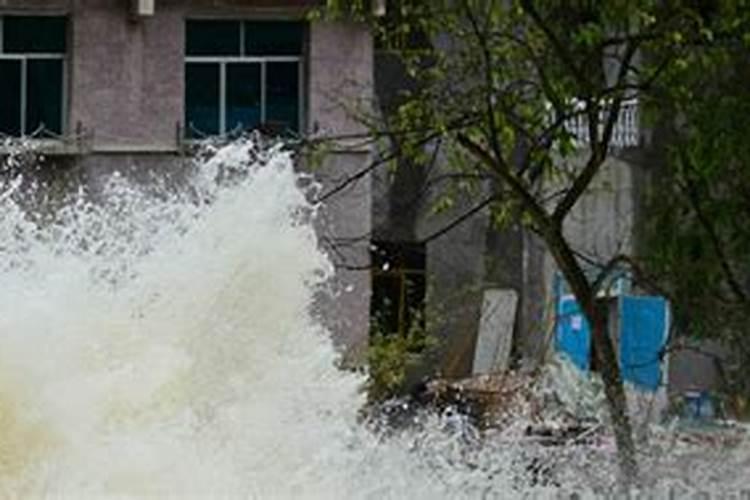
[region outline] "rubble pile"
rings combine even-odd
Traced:
[[[496,374],[483,375],[457,380],[436,379],[427,384],[426,391],[430,405],[440,410],[452,406],[469,417],[474,425],[481,430],[501,431],[504,435],[529,436],[543,439],[551,444],[561,444],[584,437],[593,437],[607,420],[607,412],[600,381],[589,377],[584,378],[565,359],[554,359],[538,372],[526,373],[512,371]]]
[[[427,384],[426,393],[432,405],[440,409],[455,407],[462,413],[470,417],[476,426],[483,429],[490,428],[509,423],[510,419],[523,415],[532,418],[538,414],[540,409],[531,389],[535,378],[514,372],[484,375],[458,380],[435,379]]]

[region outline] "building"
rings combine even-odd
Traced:
[[[272,132],[317,133],[333,136],[351,136],[365,131],[350,111],[354,103],[370,104],[376,93],[381,105],[388,108],[405,79],[387,53],[375,51],[367,27],[351,22],[308,21],[307,12],[325,2],[313,0],[0,0],[0,135],[31,135],[43,145],[50,171],[66,171],[93,188],[115,169],[145,183],[154,175],[168,178],[176,174],[187,142],[203,136],[256,128]],[[372,165],[369,148],[340,140],[314,174],[334,196],[327,197],[319,232],[339,270],[332,297],[322,297],[318,306],[341,346],[345,346],[353,359],[359,359],[369,337],[372,287],[375,293],[374,311],[382,298],[393,299],[385,322],[390,330],[403,330],[413,317],[410,307],[429,297],[428,310],[446,312],[435,322],[445,345],[438,365],[445,374],[459,376],[470,373],[485,288],[515,289],[520,298],[515,331],[523,355],[536,360],[543,356],[551,339],[550,320],[554,271],[551,260],[535,237],[515,226],[499,232],[491,227],[488,213],[481,210],[446,234],[436,233],[451,217],[464,211],[471,199],[437,216],[431,214],[435,194],[426,188],[441,174],[438,167],[429,177],[414,169],[397,169],[395,181],[381,168],[336,191],[341,182]],[[632,228],[638,214],[639,189],[650,161],[632,127],[638,121],[631,115],[621,127],[621,149],[584,201],[578,206],[567,229],[581,244],[581,249],[605,257],[625,245],[633,245]]]
[[[498,231],[487,207],[473,208],[483,195],[453,191],[455,205],[436,214],[435,208],[446,185],[440,156],[427,152],[432,164],[415,169],[405,165],[392,174],[383,168],[374,174],[373,235],[381,250],[374,253],[373,260],[386,259],[394,263],[386,273],[376,269],[374,298],[385,297],[402,309],[413,307],[424,300],[427,313],[434,315],[433,327],[443,346],[437,363],[445,376],[460,377],[472,374],[485,290],[510,290],[519,298],[514,316],[515,358],[539,364],[549,352],[554,338],[554,293],[556,266],[539,238],[516,223]],[[566,235],[578,245],[577,249],[601,262],[633,248],[635,226],[641,197],[639,190],[647,178],[648,157],[638,125],[638,105],[631,101],[625,107],[615,131],[616,152],[597,176],[590,189],[566,220]],[[376,50],[375,85],[380,105],[387,110],[397,102],[400,89],[409,85],[397,57],[384,50]],[[575,134],[585,137],[585,123],[570,123],[567,127]],[[412,292],[398,294],[388,280],[397,281]],[[392,311],[389,325],[399,324],[394,316],[407,317]]]
[[[410,309],[423,307],[441,346],[437,360],[430,359],[411,382],[437,370],[447,377],[465,377],[475,372],[481,325],[487,290],[509,292],[518,298],[516,310],[507,310],[515,351],[512,358],[537,367],[555,347],[556,314],[559,318],[556,293],[560,275],[553,259],[539,238],[516,223],[498,230],[486,205],[479,203],[489,194],[478,189],[473,193],[452,189],[451,204],[443,205],[439,197],[451,181],[451,173],[435,144],[427,144],[421,165],[402,163],[393,171],[375,170],[373,182],[373,215],[374,263],[381,265],[374,272],[374,310],[385,310],[387,330],[403,332],[409,327]],[[566,217],[563,232],[575,251],[593,271],[617,255],[637,255],[645,249],[643,238],[648,190],[654,186],[653,178],[664,174],[665,151],[668,140],[659,128],[649,129],[642,124],[638,99],[625,100],[613,131],[611,153],[581,198]],[[667,370],[670,390],[677,392],[693,387],[714,389],[719,386],[716,347],[689,350],[674,342],[670,343]],[[397,55],[384,48],[376,48],[375,86],[379,104],[387,114],[399,105],[401,92],[420,85],[406,72]],[[564,124],[578,152],[587,149],[588,122],[580,114]],[[628,279],[617,281],[617,291],[611,291],[612,317],[619,315],[614,297],[628,294]],[[411,48],[425,42],[412,32],[406,43]],[[662,363],[664,351],[652,363]],[[571,162],[585,161],[582,154]],[[434,44],[445,43],[437,36]],[[663,341],[663,327],[657,330]],[[400,147],[394,138],[394,150]]]
[[[278,132],[307,133],[314,131],[334,136],[357,134],[360,129],[341,103],[370,102],[372,70],[372,40],[367,28],[350,22],[307,21],[307,13],[322,2],[314,0],[158,0],[0,0],[0,134],[33,136],[44,148],[48,170],[68,172],[94,190],[106,175],[116,170],[145,183],[152,175],[175,176],[186,141],[203,136],[257,128]],[[369,304],[369,274],[342,270],[332,287],[335,293],[345,287],[353,293],[338,293],[333,300],[322,299],[320,307],[337,340],[354,355],[367,343]],[[327,202],[320,225],[320,233],[347,237],[369,231],[371,195],[366,179]],[[338,143],[315,173],[325,187],[368,163],[368,149]],[[343,249],[349,258],[367,264],[370,257],[366,240]]]
[[[372,258],[393,263],[386,272],[377,269],[373,289],[375,306],[387,310],[389,330],[405,331],[410,316],[403,312],[424,302],[425,314],[432,317],[430,323],[442,346],[437,365],[445,376],[462,377],[473,373],[487,297],[498,292],[512,296],[503,322],[510,325],[514,349],[513,358],[538,367],[554,344],[556,264],[538,237],[513,221],[499,231],[485,200],[490,196],[490,181],[474,182],[470,190],[460,188],[462,170],[450,168],[451,157],[440,150],[439,140],[425,146],[425,160],[420,164],[403,164],[394,173],[379,169],[374,176],[373,234],[378,248]],[[638,101],[632,98],[625,103],[613,132],[612,145],[614,150],[581,199],[566,218],[564,230],[567,239],[575,244],[574,250],[602,264],[620,253],[630,254],[637,248],[636,227],[643,199],[641,191],[648,184],[649,166],[655,164],[640,126]],[[397,54],[383,46],[376,53],[375,89],[380,105],[387,114],[399,106],[401,91],[420,86],[417,79],[407,74]],[[588,124],[583,116],[579,115],[564,124],[581,155],[570,162],[584,162]],[[451,54],[451,44],[437,34],[431,43],[418,34],[410,33],[410,38],[398,41],[413,50],[423,44],[444,45],[443,53]],[[441,203],[441,196],[447,191],[450,197],[447,204]],[[457,87],[465,84],[462,77],[453,82]],[[458,65],[446,71],[461,71]]]

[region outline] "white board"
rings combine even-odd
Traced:
[[[510,289],[488,289],[484,292],[477,340],[472,371],[474,375],[501,372],[508,368],[518,299],[517,291]]]

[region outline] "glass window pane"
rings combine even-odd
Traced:
[[[65,53],[66,47],[66,21],[65,17],[41,16],[5,16],[3,30],[3,47],[5,53]]]
[[[186,52],[188,56],[208,56],[231,55],[240,55],[240,22],[236,21],[194,20],[188,20],[186,24]]]
[[[302,54],[303,24],[299,22],[284,22],[256,21],[245,23],[245,55],[289,55],[296,56]]]
[[[0,134],[4,134],[16,136],[20,135],[20,105],[21,83],[21,65],[20,61],[5,60],[0,60]]]
[[[200,137],[219,133],[219,102],[220,98],[219,83],[220,66],[216,63],[187,63],[186,68],[185,95],[185,123],[187,137]]]
[[[261,87],[260,82],[261,72],[260,63],[234,63],[227,65],[226,114],[226,123],[227,131],[232,131],[236,129],[246,130],[256,127],[260,124],[261,112]]]
[[[26,85],[27,89],[26,104],[26,134],[31,134],[41,128],[58,134],[62,134],[63,61],[58,59],[28,59],[27,64],[27,78]]]
[[[299,63],[268,63],[266,69],[267,73],[266,84],[266,120],[268,128],[272,131],[282,133],[291,131],[297,132],[299,128],[299,112],[300,108],[299,97],[300,90],[299,73]]]

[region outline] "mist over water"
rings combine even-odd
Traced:
[[[0,423],[0,498],[344,498],[504,498],[527,494],[554,494],[558,485],[522,481],[536,452],[503,438],[481,442],[461,417],[422,417],[419,428],[389,435],[370,431],[357,420],[364,401],[361,376],[335,368],[337,357],[327,332],[309,312],[315,291],[333,274],[332,266],[320,250],[311,223],[316,211],[305,195],[314,185],[294,171],[290,155],[277,148],[265,149],[248,139],[210,150],[186,170],[184,184],[178,189],[134,184],[115,173],[96,197],[83,190],[52,202],[39,195],[42,189],[23,177],[8,175],[0,183]],[[572,446],[554,452],[550,463],[597,462],[603,489],[612,475],[611,449],[597,452]],[[588,488],[592,484],[570,474],[559,476],[572,488]],[[27,203],[32,194],[43,202]]]

